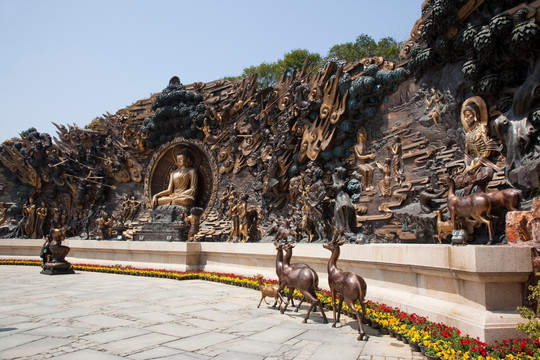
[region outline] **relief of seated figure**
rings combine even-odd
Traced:
[[[195,206],[195,197],[196,197],[198,181],[197,172],[191,165],[191,160],[187,152],[179,152],[176,156],[176,163],[178,168],[170,174],[168,188],[154,195],[152,199],[152,206],[154,207],[164,205]]]

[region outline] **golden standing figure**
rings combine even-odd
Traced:
[[[367,153],[367,147],[366,143],[367,139],[367,134],[365,128],[360,128],[357,132],[357,143],[353,147],[353,151],[356,161],[355,169],[361,176],[362,190],[366,192],[374,192],[374,189],[372,185],[374,169],[369,163],[366,163],[366,160],[371,160],[375,158],[375,153]]]
[[[27,204],[24,205],[23,209],[23,213],[26,218],[24,229],[25,235],[31,239],[34,235],[36,216],[36,205],[35,205],[32,197],[30,197]]]
[[[179,152],[176,156],[176,161],[178,169],[172,172],[169,179],[169,185],[167,189],[158,193],[153,196],[152,203],[153,207],[160,205],[169,205],[192,206],[195,204],[195,198],[197,190],[198,178],[196,169],[190,167],[191,161],[187,152]]]
[[[35,231],[34,233],[36,238],[40,238],[44,237],[44,230],[43,228],[48,214],[48,210],[46,207],[44,202],[42,200],[41,205],[41,206],[36,209],[36,214]]]
[[[389,197],[392,195],[391,174],[391,159],[387,158],[384,163],[375,163],[379,169],[383,174],[383,179],[378,182],[377,185],[381,194],[381,196],[385,197]]]
[[[391,160],[392,169],[394,173],[394,179],[395,183],[401,183],[401,175],[403,174],[402,161],[402,152],[401,139],[399,135],[394,137],[394,144],[389,144],[388,147],[389,152],[389,156]]]

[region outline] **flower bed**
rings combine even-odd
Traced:
[[[507,359],[540,359],[540,339],[512,339],[489,345],[467,335],[462,335],[458,329],[430,321],[425,317],[414,314],[408,314],[398,309],[379,303],[368,301],[366,305],[366,319],[375,326],[386,329],[408,343],[417,345],[428,358],[439,359],[471,359],[484,360]],[[139,276],[167,278],[179,280],[197,279],[217,282],[254,289],[258,289],[258,283],[256,278],[237,275],[229,273],[216,273],[200,271],[186,272],[163,269],[137,268],[129,266],[109,266],[89,264],[72,264],[73,270],[110,273]],[[0,261],[0,265],[23,265],[42,266],[41,260],[25,260],[9,259]],[[322,289],[317,295],[325,307],[329,308],[333,306],[330,292]],[[342,313],[354,317],[354,312],[343,303]],[[276,280],[262,279],[266,283],[277,284]],[[293,295],[299,299],[302,295],[297,289]]]

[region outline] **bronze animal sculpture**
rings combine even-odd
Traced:
[[[257,307],[258,309],[263,299],[268,306],[270,304],[264,299],[268,296],[274,298],[276,302],[271,306],[275,308],[279,300],[280,302],[280,307],[283,302],[283,299],[281,295],[278,291],[279,285],[268,285],[263,283],[263,277],[261,274],[257,274],[256,277],[258,281],[258,285],[262,296]]]
[[[452,228],[456,230],[456,218],[467,218],[471,217],[480,223],[483,223],[487,225],[489,234],[489,240],[487,244],[491,246],[493,239],[493,226],[490,220],[486,218],[490,216],[492,206],[489,196],[484,193],[474,193],[463,197],[459,197],[454,193],[455,185],[454,180],[448,176],[444,179],[449,185],[449,189],[447,197],[447,205],[450,215]]]
[[[277,251],[276,260],[276,275],[278,276],[278,280],[281,284],[282,275],[283,257],[283,251],[284,243],[274,243]],[[301,263],[295,263],[290,266],[297,268],[307,267],[308,265]],[[296,307],[294,312],[298,312],[299,308],[305,299],[304,296]],[[289,287],[289,293],[294,294],[294,288]],[[291,296],[291,304],[294,308],[295,305]]]
[[[336,327],[336,323],[339,322],[340,314],[343,302],[344,301],[351,310],[355,311],[358,324],[359,334],[357,340],[367,339],[362,322],[363,317],[366,315],[366,305],[365,297],[367,288],[367,284],[363,278],[352,272],[347,272],[343,271],[336,266],[340,253],[340,247],[345,241],[338,241],[344,229],[339,230],[341,231],[336,231],[332,240],[328,243],[323,244],[323,247],[333,252],[328,262],[328,281],[332,296],[333,312],[333,316],[334,322],[332,327]],[[361,315],[355,305],[357,300],[362,308],[362,313]],[[339,299],[336,319],[336,295]]]
[[[321,303],[315,292],[316,290],[320,290],[318,286],[318,276],[316,272],[308,266],[306,267],[295,267],[291,266],[290,261],[292,254],[292,249],[296,246],[292,244],[285,244],[285,254],[282,267],[282,277],[280,280],[279,292],[287,285],[291,289],[297,289],[301,291],[304,296],[311,301],[311,305],[303,321],[305,324],[312,310],[318,305],[321,311],[324,323],[328,323],[328,322]],[[290,299],[292,299],[293,291],[289,291],[285,305],[285,306],[281,308],[281,313],[284,313],[288,305]]]
[[[442,244],[443,239],[449,235],[451,235],[453,230],[452,222],[450,221],[443,221],[442,218],[442,212],[445,210],[435,210],[433,211],[437,216],[437,235],[439,243]]]
[[[486,193],[490,200],[491,201],[492,209],[499,209],[504,208],[510,211],[517,211],[519,207],[520,202],[522,198],[522,192],[521,190],[509,188],[493,192]]]

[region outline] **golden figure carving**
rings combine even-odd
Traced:
[[[32,238],[34,237],[35,224],[36,216],[36,205],[35,205],[32,197],[30,197],[27,204],[24,205],[23,209],[23,213],[26,218],[25,224],[24,227],[24,232],[27,237]]]
[[[455,180],[457,187],[465,187],[465,194],[469,194],[475,184],[483,191],[488,183],[493,177],[494,170],[497,171],[503,170],[488,159],[494,152],[498,151],[497,143],[489,137],[487,125],[488,119],[487,108],[483,98],[476,96],[468,99],[463,103],[461,111],[461,119],[465,132],[465,168],[462,174],[458,175]]]
[[[48,214],[48,210],[45,206],[45,203],[42,201],[40,205],[41,206],[36,209],[36,217],[35,230],[34,235],[35,233],[35,238],[40,238],[44,237],[44,230],[43,228]]]
[[[382,163],[376,162],[375,164],[383,174],[383,179],[378,182],[377,185],[382,196],[385,197],[389,197],[392,195],[391,174],[391,159],[387,158],[385,162],[381,164]]]
[[[444,97],[443,93],[438,90],[431,88],[431,93],[425,97],[426,106],[425,111],[431,119],[433,119],[435,125],[439,125],[437,119],[440,118],[441,114],[440,102],[442,101]]]
[[[99,236],[103,239],[110,239],[112,235],[112,227],[114,222],[114,218],[107,213],[109,212],[103,211],[102,214],[101,218],[99,218],[98,223],[98,236]]]
[[[229,205],[229,216],[231,220],[231,230],[229,235],[228,242],[233,241],[239,237],[240,233],[240,224],[239,213],[240,207],[239,205],[240,199],[237,198],[237,193],[234,189],[229,195],[228,199]]]
[[[488,159],[492,151],[498,149],[495,141],[489,138],[487,127],[487,111],[485,103],[481,97],[473,97],[466,100],[462,106],[461,119],[463,126],[466,132],[465,139],[466,172],[473,173],[483,165],[490,166],[494,166]]]
[[[169,179],[169,185],[167,189],[158,193],[153,196],[152,203],[153,207],[160,205],[169,205],[192,206],[195,204],[195,199],[197,188],[198,178],[196,169],[190,167],[191,161],[187,152],[181,152],[176,155],[176,160],[178,169],[172,172]]]
[[[353,147],[353,152],[356,160],[355,169],[361,176],[362,190],[365,193],[374,193],[374,189],[372,185],[374,170],[373,166],[366,162],[366,160],[371,160],[375,158],[376,153],[367,153],[367,147],[366,143],[367,139],[367,134],[365,128],[360,128],[357,132],[357,143]]]
[[[392,169],[394,173],[394,179],[395,183],[401,183],[401,174],[403,173],[402,160],[402,152],[401,139],[399,135],[394,136],[394,144],[388,145],[388,149],[391,160]]]
[[[247,215],[247,198],[249,197],[245,193],[238,201],[237,205],[238,223],[238,242],[247,242],[249,239],[249,225]]]

